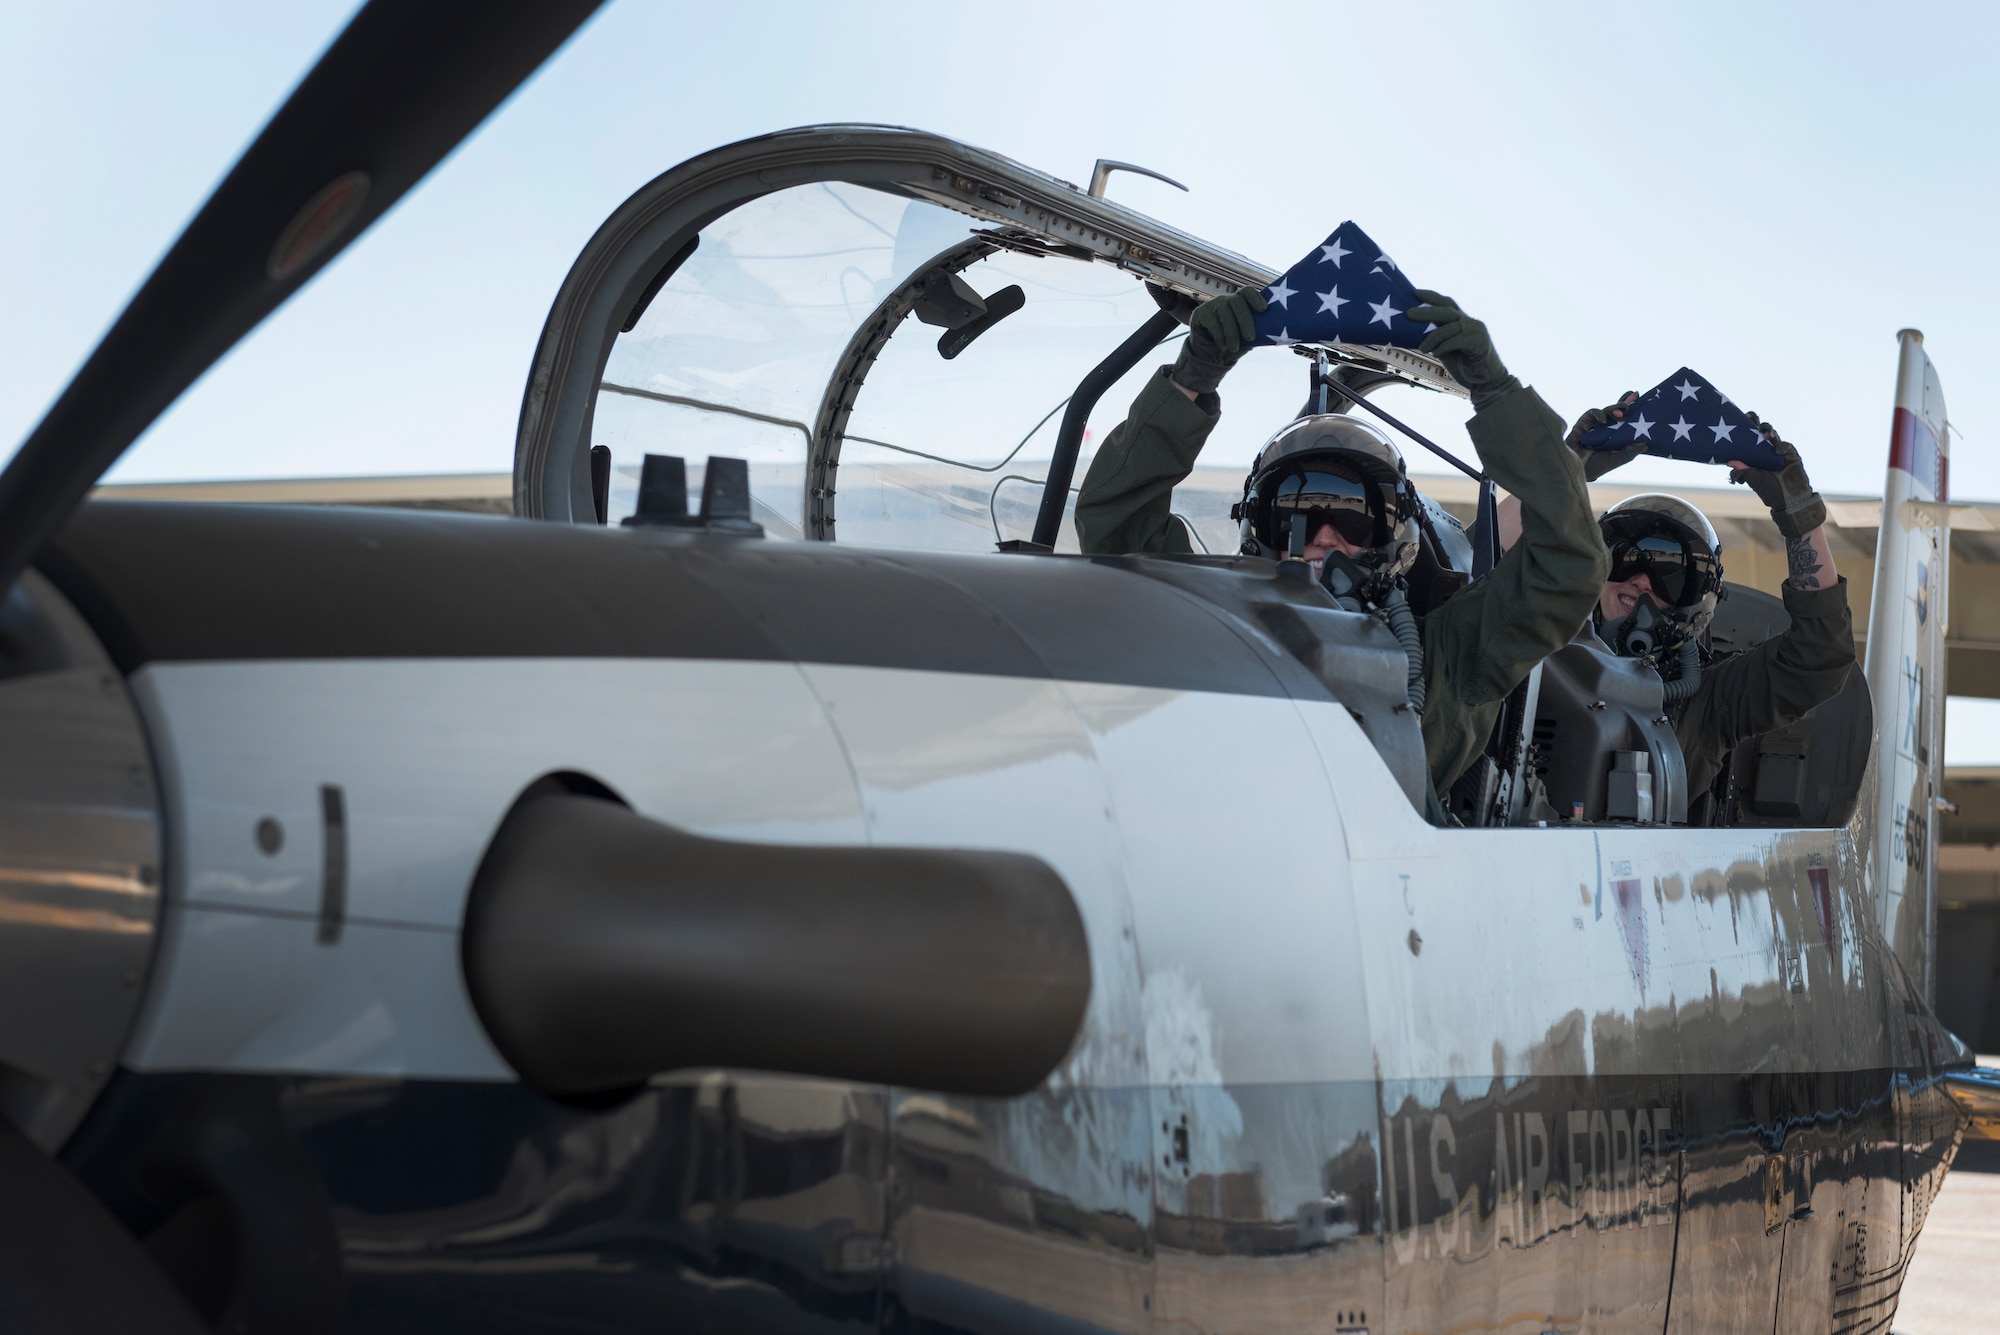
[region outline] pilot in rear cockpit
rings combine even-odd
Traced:
[[[1570,640],[1598,600],[1608,563],[1591,516],[1582,468],[1563,442],[1560,419],[1502,365],[1484,325],[1439,294],[1421,291],[1409,317],[1436,325],[1423,344],[1469,392],[1475,412],[1467,428],[1488,474],[1522,501],[1522,537],[1493,570],[1435,608],[1407,608],[1394,586],[1415,551],[1409,522],[1418,502],[1397,447],[1373,425],[1341,414],[1307,415],[1285,426],[1268,442],[1252,469],[1240,510],[1246,554],[1281,557],[1298,551],[1334,596],[1363,602],[1420,645],[1423,735],[1430,782],[1426,816],[1444,824],[1443,794],[1485,748],[1503,700],[1543,658]],[[1221,412],[1217,386],[1254,339],[1253,315],[1265,304],[1257,288],[1196,306],[1177,362],[1158,369],[1094,457],[1075,507],[1079,543],[1085,553],[1192,552],[1189,535],[1170,509],[1172,490],[1189,475]]]
[[[1721,591],[1720,545],[1713,526],[1699,510],[1678,498],[1660,494],[1633,496],[1608,509],[1599,523],[1612,564],[1593,618],[1600,639],[1621,655],[1648,657],[1665,678],[1667,709],[1682,751],[1689,795],[1707,792],[1739,741],[1792,723],[1839,692],[1856,658],[1845,578],[1838,576],[1825,531],[1826,506],[1810,484],[1796,449],[1753,414],[1749,415],[1786,465],[1781,471],[1732,466],[1730,481],[1749,485],[1766,505],[1785,542],[1789,572],[1781,591],[1790,627],[1746,652],[1704,666],[1701,645]],[[1592,452],[1584,461],[1586,472],[1598,477],[1644,450]],[[1572,445],[1616,410],[1586,412],[1567,437]]]

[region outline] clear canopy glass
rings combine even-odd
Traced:
[[[632,513],[644,454],[681,455],[696,494],[709,456],[748,459],[755,516],[773,537],[802,537],[807,466],[815,417],[841,356],[866,318],[904,282],[985,225],[939,206],[844,182],[786,188],[741,205],[703,229],[696,250],[659,292],[634,330],[617,338],[599,387],[591,440],[612,450],[611,522]],[[1025,302],[949,360],[939,350],[944,330],[907,315],[870,366],[839,446],[833,514],[839,541],[881,547],[991,552],[999,541],[1030,536],[1064,409],[1080,380],[1158,309],[1139,275],[1103,263],[1001,250],[964,268],[959,277],[985,299],[1017,286]],[[1227,513],[1260,444],[1298,412],[1306,397],[1306,363],[1286,349],[1259,349],[1246,356],[1225,385],[1226,410],[1204,449],[1200,467],[1175,492],[1174,505],[1207,551],[1234,552],[1238,537]],[[1178,332],[1104,393],[1091,413],[1071,493],[1071,506],[1097,449],[1156,370],[1178,354]],[[1066,514],[1057,548],[1075,551],[1074,525]]]
[[[846,183],[827,182],[780,190],[742,205],[703,229],[697,249],[658,293],[635,329],[617,339],[599,387],[591,444],[610,447],[614,463],[609,515],[613,523],[634,510],[641,460],[646,453],[679,455],[688,461],[690,489],[698,488],[706,458],[716,455],[749,459],[755,515],[774,536],[800,537],[806,462],[813,418],[833,367],[861,321],[911,272],[970,231],[973,220],[936,206]]]

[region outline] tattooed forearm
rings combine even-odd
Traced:
[[[1824,582],[1821,577],[1823,565],[1812,535],[1808,534],[1786,539],[1786,548],[1790,583],[1799,589],[1814,589],[1822,587]]]

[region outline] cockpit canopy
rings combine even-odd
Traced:
[[[526,516],[614,524],[633,510],[645,454],[685,457],[692,490],[711,455],[749,460],[754,518],[773,536],[947,550],[992,551],[998,542],[1029,537],[1064,408],[1080,379],[1168,301],[1181,305],[1273,278],[1275,272],[1021,164],[933,135],[890,127],[821,125],[718,148],[645,185],[606,222],[576,261],[546,324],[523,407],[516,457],[517,510]],[[1230,382],[1230,406],[1210,450],[1249,457],[1260,439],[1299,411],[1305,368],[1293,357],[1252,357]],[[1176,497],[1200,542],[1218,553],[1237,550],[1226,491],[1188,486]],[[1456,391],[1431,359],[1390,349],[1340,353],[1380,374]],[[1131,368],[1102,398],[1097,424],[1114,423],[1147,375],[1175,352],[1170,345]],[[1075,545],[1067,522],[1058,545]]]

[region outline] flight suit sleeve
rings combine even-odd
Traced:
[[[1803,591],[1786,582],[1780,593],[1792,623],[1783,633],[1704,671],[1702,682],[1688,702],[1676,728],[1686,760],[1690,795],[1700,793],[1712,783],[1730,749],[1744,739],[1791,723],[1839,692],[1856,657],[1845,576],[1831,586]]]
[[[1459,592],[1427,617],[1424,626],[1426,701],[1423,729],[1433,786],[1442,795],[1484,747],[1502,701],[1536,664],[1570,641],[1599,598],[1610,563],[1591,510],[1581,462],[1563,443],[1563,422],[1530,387],[1509,392],[1474,416],[1467,428],[1489,477],[1521,501],[1522,535],[1491,572]]]
[[[1188,553],[1193,550],[1184,524],[1171,515],[1171,493],[1187,476],[1220,415],[1220,399],[1211,392],[1191,401],[1170,379],[1171,366],[1160,366],[1140,392],[1124,421],[1107,436],[1087,471],[1074,511],[1080,549],[1087,554],[1120,554],[1140,552]]]

